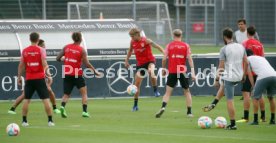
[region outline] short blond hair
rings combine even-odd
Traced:
[[[173,30],[173,35],[176,37],[181,37],[182,35],[182,30],[180,29],[177,29]]]
[[[138,28],[131,28],[129,32],[129,36],[130,35],[140,34],[141,30]]]

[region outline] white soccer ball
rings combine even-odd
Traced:
[[[16,123],[12,123],[8,125],[6,129],[6,133],[10,136],[16,136],[20,133],[20,129],[18,125]]]
[[[132,96],[136,94],[137,92],[137,87],[134,85],[129,85],[127,88],[127,93]]]
[[[206,129],[211,128],[212,123],[212,119],[210,117],[206,116],[201,116],[198,120],[198,126],[203,129]]]
[[[215,121],[215,126],[218,128],[225,128],[227,124],[227,120],[223,117],[220,116],[216,118]]]

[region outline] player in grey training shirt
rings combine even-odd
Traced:
[[[239,30],[237,30],[234,34],[234,42],[241,44],[242,44],[242,42],[248,39],[247,35],[247,31],[246,20],[244,19],[239,19],[237,23],[238,23],[238,26]],[[257,31],[254,36],[255,39],[258,40],[259,40],[259,35],[258,37]]]
[[[216,83],[214,84],[218,85],[217,81],[221,78],[224,84],[224,89],[225,95],[227,99],[227,104],[228,112],[230,119],[230,125],[229,125],[225,128],[231,130],[236,130],[235,111],[233,98],[234,96],[234,86],[238,83],[243,80],[243,77],[245,77],[243,66],[243,63],[247,68],[247,59],[245,49],[241,44],[235,43],[233,41],[233,33],[232,29],[228,28],[227,28],[223,30],[223,37],[225,44],[225,46],[221,49],[220,54],[220,59],[219,66],[216,78]],[[223,71],[223,75],[221,75],[221,71]]]
[[[248,69],[249,73],[248,77],[252,85],[254,85],[254,82],[253,77],[250,71],[252,70],[258,77],[257,76],[256,84],[255,84],[253,92],[254,120],[251,124],[252,125],[258,125],[258,100],[262,97],[262,93],[267,90],[268,97],[270,104],[271,115],[270,124],[275,124],[275,101],[273,97],[276,93],[276,72],[266,59],[264,57],[253,55],[253,51],[249,49],[245,52],[247,52],[249,65],[250,68]]]

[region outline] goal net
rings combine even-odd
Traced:
[[[136,2],[136,21],[141,28],[145,31],[146,36],[162,45],[164,45],[172,39],[172,34],[171,21],[168,9],[168,5],[164,2],[154,1],[149,2],[145,1]],[[133,4],[132,2],[91,2],[91,19],[133,19],[133,14],[132,10]],[[89,19],[89,10],[88,2],[68,2],[67,7],[67,15],[68,19]]]

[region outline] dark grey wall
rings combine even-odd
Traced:
[[[102,71],[107,76],[107,69],[114,68],[113,72],[115,76],[113,78],[110,73],[108,74],[110,77],[106,78],[86,78],[88,93],[88,97],[115,97],[130,96],[125,93],[120,94],[112,91],[109,87],[109,83],[111,83],[118,78],[117,73],[120,66],[124,67],[123,62],[125,60],[92,60],[91,63],[97,68],[103,68],[104,72]],[[202,58],[194,58],[195,68],[197,74],[204,73],[204,69],[209,69],[205,72],[207,76],[201,76],[194,82],[190,82],[191,92],[193,96],[202,95],[210,96],[216,94],[216,88],[212,86],[214,82],[214,78],[211,76],[208,77],[212,71],[212,68],[214,72],[217,66],[218,62],[218,58],[211,58],[206,57]],[[0,78],[1,85],[0,90],[0,100],[14,99],[21,94],[21,87],[18,87],[16,80],[18,62],[0,62],[1,71]],[[57,68],[57,74],[54,78],[54,82],[52,86],[53,90],[56,94],[56,98],[61,98],[63,94],[63,81],[61,77],[61,68],[62,64],[51,60],[48,64]],[[146,77],[142,83],[141,90],[141,96],[153,96],[153,90],[149,81]],[[120,92],[124,92],[129,84],[122,80],[118,80],[112,87],[115,91]],[[160,93],[163,95],[165,91],[165,85],[166,83],[165,78],[161,78],[159,74],[158,79],[158,85]],[[175,88],[173,95],[183,95],[183,90],[179,86]],[[276,57],[267,57],[272,66],[276,69]],[[72,94],[73,98],[80,97],[79,93],[75,88]],[[236,87],[236,95],[241,95],[241,89],[240,85]],[[161,60],[159,57],[157,60],[157,68],[161,68]],[[125,79],[131,82],[133,81],[133,76],[129,76]],[[135,60],[131,60],[130,63],[135,66]],[[52,73],[55,73],[54,70],[51,70]],[[35,95],[34,98],[38,98]]]

